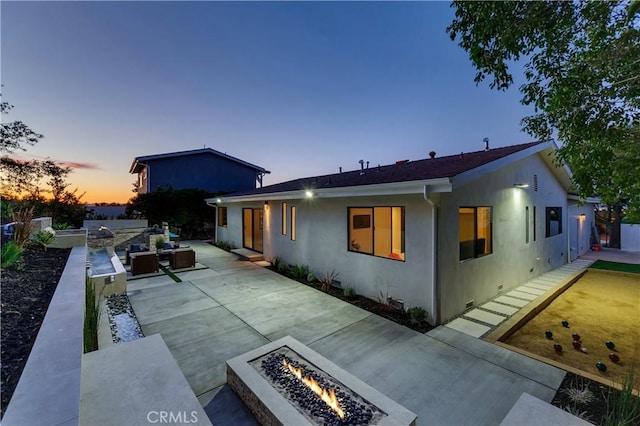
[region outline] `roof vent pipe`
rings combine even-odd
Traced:
[[[366,162],[366,169],[370,168],[369,167],[369,163],[371,162],[367,161]]]
[[[342,173],[342,166],[340,166],[339,169],[339,173]]]
[[[484,151],[485,149],[485,151],[489,150],[489,138],[485,137],[484,139],[483,137],[483,141],[485,145]]]
[[[361,167],[361,173],[360,173],[361,175],[364,174],[364,160],[360,159],[362,160],[359,160],[359,163]]]
[[[435,151],[431,151],[430,150],[429,155],[431,159],[435,158],[436,154],[436,152]]]

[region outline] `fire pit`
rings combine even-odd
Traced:
[[[254,414],[259,422],[264,425],[290,425],[310,424],[333,425],[415,425],[416,415],[398,404],[289,336],[227,361],[227,382]]]

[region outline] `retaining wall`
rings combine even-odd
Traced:
[[[85,304],[85,284],[87,252],[87,246],[73,247],[24,369],[2,421],[3,426],[20,425],[78,425],[81,372],[81,364],[83,349],[83,324]]]
[[[116,230],[136,228],[148,228],[148,220],[144,219],[116,219],[112,220],[83,220],[83,228],[86,228],[90,230],[96,230],[103,226],[108,228],[113,231]]]

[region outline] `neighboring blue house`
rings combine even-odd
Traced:
[[[135,157],[130,168],[130,174],[138,174],[138,193],[142,194],[156,191],[161,187],[171,187],[176,190],[191,188],[199,189],[214,193],[227,193],[255,189],[257,181],[262,188],[262,177],[271,172],[259,166],[247,162],[210,148]]]

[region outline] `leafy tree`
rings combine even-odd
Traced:
[[[132,217],[135,212],[149,220],[149,224],[160,224],[166,221],[171,227],[180,228],[182,238],[188,239],[196,237],[211,237],[214,230],[214,218],[215,213],[212,208],[206,205],[203,199],[213,197],[217,195],[200,189],[187,189],[175,190],[170,187],[163,187],[151,193],[139,194],[131,199],[125,209],[127,216]]]
[[[0,174],[2,204],[23,209],[30,209],[38,216],[51,216],[54,222],[71,223],[75,226],[80,226],[84,217],[84,207],[80,205],[80,200],[84,194],[78,195],[77,190],[69,191],[67,179],[73,169],[61,166],[53,160],[35,160],[25,161],[12,158],[8,155],[0,157]],[[34,145],[44,136],[33,131],[21,121],[15,121],[8,123],[2,123],[0,129],[0,152],[10,154],[18,150],[26,151],[26,145]],[[0,109],[2,114],[6,114],[14,107],[6,102],[0,102]],[[9,211],[2,210],[2,217],[10,217]],[[45,198],[46,193],[51,195],[50,199]]]
[[[624,205],[632,215],[640,211],[640,43],[640,0],[628,2],[596,2],[532,1],[476,2],[454,1],[455,17],[447,32],[467,52],[476,69],[475,82],[479,83],[490,77],[490,88],[506,91],[514,82],[510,67],[517,61],[524,62],[524,76],[526,81],[520,88],[523,104],[534,106],[534,115],[522,119],[524,131],[544,141],[554,136],[561,142],[558,159],[572,168],[574,185],[582,197],[597,195],[621,215]]]
[[[12,153],[18,150],[26,151],[25,145],[35,145],[44,136],[29,128],[27,125],[20,121],[14,121],[12,122],[0,124],[0,152]],[[1,101],[0,104],[0,114],[7,114],[14,107],[7,102]]]

